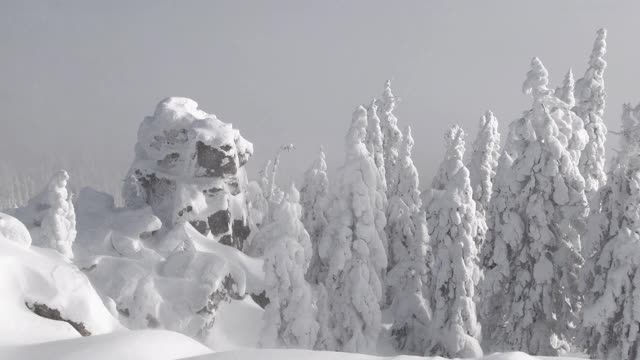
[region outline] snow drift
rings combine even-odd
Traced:
[[[54,250],[30,246],[31,239],[24,225],[8,215],[0,213],[0,263],[3,270],[0,275],[0,316],[3,320],[0,326],[0,345],[29,344],[106,333],[122,329],[119,323],[108,311],[84,274],[66,260],[64,256]]]

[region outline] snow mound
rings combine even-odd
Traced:
[[[0,236],[13,241],[27,248],[31,245],[32,241],[30,234],[28,230],[22,222],[15,218],[7,214],[0,213]]]
[[[50,249],[29,247],[24,243],[25,231],[16,225],[17,220],[3,221],[9,217],[0,215],[3,220],[0,224],[0,263],[3,270],[0,275],[0,316],[3,320],[0,326],[0,345],[8,345],[34,343],[79,337],[85,335],[102,334],[122,329],[119,323],[108,311],[84,274],[66,260],[64,256]],[[21,240],[10,239],[5,236],[16,232]]]
[[[222,303],[219,307],[215,322],[208,338],[205,342],[207,345],[216,351],[226,351],[245,348],[258,348],[261,332],[263,328],[263,314],[264,310],[254,302],[249,296],[242,300],[234,300]]]
[[[149,204],[153,212],[162,222],[164,226],[170,228],[179,223],[188,221],[204,235],[211,235],[222,243],[241,249],[250,231],[247,221],[246,206],[243,190],[247,183],[244,165],[253,153],[253,145],[242,137],[237,129],[233,129],[231,124],[225,123],[199,109],[195,101],[185,98],[172,97],[159,102],[153,115],[145,118],[139,128],[134,160],[131,166],[123,188],[123,197],[127,206],[134,208]]]
[[[160,328],[181,332],[206,343],[220,305],[235,299],[240,299],[248,292],[261,293],[264,280],[261,260],[251,258],[232,247],[221,244],[203,235],[187,222],[178,223],[170,229],[161,228],[161,223],[148,205],[136,208],[115,208],[113,197],[86,187],[80,192],[76,204],[79,216],[78,239],[75,244],[76,261],[85,272],[105,302],[126,326],[133,329]]]
[[[41,360],[84,360],[88,359],[97,360],[166,360],[190,357],[209,353],[211,350],[189,338],[174,332],[153,330],[122,332],[83,338],[50,342],[34,345],[0,348],[0,358],[7,360],[20,359]]]
[[[195,357],[194,360],[253,360],[257,359],[264,360],[296,360],[300,359],[311,360],[381,360],[385,359],[410,360],[414,359],[429,360],[439,360],[445,358],[439,357],[425,357],[409,356],[381,357],[368,355],[348,353],[323,351],[295,350],[291,349],[287,350],[257,349],[248,349],[225,352],[221,352]],[[543,359],[534,357],[521,352],[512,352],[508,353],[497,353],[477,359],[492,360],[524,360]]]

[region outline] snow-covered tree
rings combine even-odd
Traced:
[[[373,158],[376,165],[383,178],[381,184],[386,194],[387,187],[386,184],[386,178],[383,135],[380,120],[378,116],[378,107],[375,100],[367,107],[367,130],[366,141],[367,149]]]
[[[476,285],[480,270],[477,265],[477,250],[474,240],[476,228],[476,206],[472,196],[469,173],[463,163],[464,147],[464,132],[457,124],[448,130],[445,137],[447,147],[445,158],[440,166],[435,186],[426,193],[425,205],[427,222],[433,251],[432,278],[430,282],[429,297],[433,312],[432,321],[432,333],[429,339],[427,354],[448,357],[482,357],[482,350],[479,344],[481,329],[476,317],[476,306],[473,299]]]
[[[397,99],[391,90],[391,82],[387,79],[381,98],[376,101],[378,106],[377,111],[382,131],[383,141],[383,149],[385,168],[385,173],[387,189],[387,198],[391,198],[397,192],[398,172],[396,168],[398,162],[399,154],[402,138],[402,134],[397,124],[397,119],[393,112],[395,108]]]
[[[575,90],[575,86],[573,74],[572,69],[569,69],[565,76],[564,81],[563,79],[563,84],[555,89],[554,94],[557,98],[563,101],[571,108],[575,106],[575,98],[574,94]]]
[[[473,150],[468,168],[470,173],[470,180],[473,192],[473,197],[476,203],[476,209],[478,213],[477,220],[477,227],[475,240],[478,250],[480,252],[485,241],[487,228],[487,209],[493,190],[493,180],[498,162],[500,143],[500,135],[498,131],[498,122],[491,111],[487,111],[480,119],[479,128],[476,138],[473,144]]]
[[[332,350],[367,353],[374,353],[381,326],[381,317],[380,304],[382,293],[381,275],[387,267],[387,260],[383,245],[375,222],[375,204],[379,195],[376,189],[376,179],[378,171],[373,159],[367,150],[365,142],[367,125],[366,110],[361,106],[354,112],[351,126],[346,137],[346,157],[344,165],[340,169],[333,190],[331,211],[329,215],[329,228],[319,249],[321,258],[329,265],[326,283],[330,303],[331,319],[330,325],[336,348]]]
[[[323,277],[326,272],[326,264],[322,263],[318,253],[318,245],[323,237],[328,225],[326,213],[329,199],[329,182],[327,174],[327,166],[324,152],[321,148],[319,156],[312,166],[306,171],[303,185],[300,192],[301,203],[303,212],[302,215],[302,222],[309,233],[312,245],[312,251],[311,262],[307,274],[307,278],[310,282],[316,284],[324,281]]]
[[[484,214],[488,206],[493,190],[493,180],[498,163],[500,144],[500,135],[498,131],[498,122],[491,111],[487,111],[480,119],[479,128],[476,138],[473,144],[473,150],[469,165],[470,179],[473,192],[473,197],[477,205],[478,211]]]
[[[533,108],[509,125],[509,133],[496,175],[496,186],[489,210],[492,223],[485,246],[492,246],[486,253],[491,254],[484,282],[488,294],[483,300],[482,318],[485,337],[492,350],[516,350],[539,355],[554,355],[566,350],[575,324],[580,299],[577,289],[577,275],[583,260],[580,254],[580,236],[587,210],[583,179],[578,168],[579,153],[586,142],[587,137],[580,118],[573,113],[565,102],[552,95],[548,88],[548,73],[539,59],[534,58],[523,87],[524,92],[533,96]]]
[[[34,245],[55,249],[69,259],[73,258],[72,245],[76,237],[76,216],[70,193],[67,189],[69,177],[67,171],[61,170],[54,174],[44,190],[28,201],[25,207],[14,209],[10,212],[27,226],[32,236]]]
[[[388,261],[388,267],[392,268],[398,263],[407,257],[408,249],[411,245],[415,231],[407,229],[414,226],[412,218],[414,214],[420,211],[422,204],[419,188],[419,179],[418,172],[411,158],[411,153],[414,142],[411,132],[411,128],[407,126],[403,140],[400,148],[397,168],[399,176],[398,179],[398,191],[390,201],[389,208],[389,214],[387,227],[390,243],[390,249]]]
[[[424,355],[428,349],[430,333],[431,308],[428,301],[429,281],[430,276],[428,264],[432,263],[431,253],[429,247],[429,238],[425,212],[412,210],[402,201],[396,197],[396,205],[392,211],[402,225],[404,232],[403,237],[406,242],[407,253],[389,272],[387,280],[393,289],[393,295],[391,307],[393,318],[393,323],[391,329],[393,343],[397,350],[407,354]]]
[[[266,294],[270,301],[265,310],[264,315],[265,323],[261,343],[265,347],[278,347],[311,349],[315,346],[318,330],[318,324],[315,318],[311,286],[305,281],[305,274],[310,262],[311,246],[309,236],[300,220],[301,216],[301,207],[299,203],[299,194],[296,188],[292,185],[286,196],[273,213],[273,222],[266,226],[275,228],[273,235],[267,241],[268,245],[265,250],[264,257],[265,286]]]
[[[392,336],[397,349],[406,353],[423,355],[427,349],[427,339],[430,316],[430,307],[425,297],[428,285],[427,263],[429,241],[425,214],[421,211],[422,203],[420,198],[418,173],[411,158],[411,151],[414,143],[411,133],[411,128],[407,126],[400,150],[398,166],[399,174],[398,192],[391,200],[389,205],[388,232],[392,234],[391,241],[389,263],[390,271],[387,278],[388,290],[393,315]]]
[[[599,29],[596,38],[585,75],[575,83],[575,91],[576,105],[573,111],[584,120],[584,126],[589,138],[580,158],[580,170],[585,180],[586,192],[589,197],[599,189],[606,182],[606,176],[604,168],[605,162],[605,144],[607,129],[602,118],[604,114],[606,96],[603,76],[607,64],[603,57],[606,53],[606,29]]]
[[[367,149],[375,164],[377,169],[376,180],[376,190],[378,194],[375,198],[374,209],[374,218],[375,224],[388,259],[389,257],[389,243],[386,229],[387,223],[387,213],[388,205],[386,175],[384,160],[383,141],[383,137],[379,118],[377,114],[377,107],[374,100],[367,109],[367,130],[365,140]],[[381,279],[384,279],[385,274],[383,273]]]
[[[585,249],[586,262],[582,272],[582,291],[584,291],[583,344],[591,357],[606,359],[640,359],[640,313],[638,305],[638,299],[640,295],[640,105],[634,108],[625,104],[623,114],[623,123],[621,135],[621,149],[617,155],[609,175],[609,182],[600,191],[601,207],[589,215],[589,221],[594,224],[588,233]]]

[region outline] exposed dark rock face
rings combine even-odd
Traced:
[[[250,234],[251,231],[249,226],[246,222],[237,219],[233,221],[232,228],[233,246],[239,249],[244,243]]]
[[[270,302],[269,298],[266,296],[266,292],[264,291],[258,294],[251,294],[251,297],[257,305],[258,304],[261,308],[265,308]]]
[[[180,222],[188,221],[203,235],[211,234],[218,240],[240,249],[248,235],[248,227],[235,224],[246,224],[246,209],[243,192],[246,176],[243,167],[252,155],[254,147],[229,125],[219,120],[213,115],[207,114],[197,108],[197,104],[193,100],[182,98],[169,98],[160,103],[152,116],[147,117],[140,126],[136,148],[136,156],[123,187],[123,197],[128,206],[150,205],[154,213],[162,222],[164,227],[171,227]]]
[[[44,304],[38,303],[36,302],[32,304],[26,303],[24,304],[34,313],[39,316],[49,319],[59,321],[63,321],[69,323],[80,335],[85,336],[90,336],[91,334],[86,328],[84,324],[67,319],[62,318],[61,314],[57,309],[53,309]]]

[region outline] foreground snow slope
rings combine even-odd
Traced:
[[[250,350],[239,350],[226,352],[214,353],[197,357],[192,360],[294,360],[302,359],[307,360],[381,360],[386,359],[409,360],[428,360],[445,359],[441,357],[422,357],[410,356],[380,357],[368,355],[348,353],[318,351],[300,350],[288,349],[290,350],[252,349]],[[553,359],[545,357],[533,357],[524,353],[518,352],[513,352],[509,353],[498,353],[486,356],[481,359],[486,360],[523,360],[546,359]],[[578,358],[562,358],[568,360]]]
[[[210,353],[210,349],[190,338],[175,332],[154,330],[145,330],[143,331],[127,331],[68,340],[57,341],[25,346],[5,347],[0,347],[0,359],[7,360],[22,360],[26,359],[33,360],[88,360],[164,360],[184,358]]]
[[[54,250],[29,246],[31,240],[28,232],[24,225],[8,215],[0,213],[2,228],[0,232],[0,305],[0,346],[34,343],[79,337],[83,335],[108,333],[122,328],[118,321],[108,311],[84,274],[66,260],[63,255]],[[7,238],[8,233],[13,235],[11,239]]]

